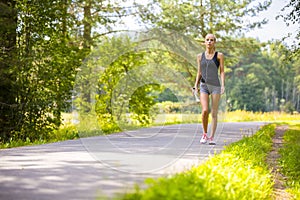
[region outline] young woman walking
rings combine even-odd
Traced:
[[[202,118],[203,134],[201,138],[200,143],[204,144],[208,141],[210,145],[215,145],[214,137],[217,126],[219,101],[221,96],[225,91],[225,84],[224,61],[224,57],[223,53],[215,51],[216,36],[212,34],[207,34],[205,38],[205,44],[206,48],[205,52],[201,53],[197,57],[198,70],[194,87],[194,91],[198,91],[198,87],[200,87],[200,99],[202,110]],[[210,135],[208,136],[207,130],[208,128],[209,106],[209,99],[211,99],[211,114],[212,118]]]

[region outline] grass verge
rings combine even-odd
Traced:
[[[17,138],[11,138],[9,142],[5,143],[1,143],[0,141],[0,149],[8,148],[12,148],[16,147],[34,145],[45,144],[49,143],[62,141],[69,140],[78,139],[79,137],[79,133],[77,129],[74,125],[70,124],[66,124],[62,126],[57,130],[54,130],[50,135],[49,133],[49,138],[45,139],[41,139],[32,141],[28,138],[27,137],[25,141]]]
[[[239,141],[228,146],[225,150],[209,159],[208,161],[185,172],[176,174],[170,177],[164,177],[156,179],[147,179],[146,182],[148,186],[144,191],[138,187],[131,193],[124,194],[124,196],[117,199],[130,200],[165,199],[180,200],[189,199],[187,200],[200,199],[224,199],[228,200],[233,199],[245,200],[254,199],[272,199],[273,180],[267,165],[265,162],[266,157],[272,146],[272,137],[275,132],[275,125],[266,125],[251,137],[246,137]]]
[[[291,125],[289,126],[289,130],[285,132],[283,139],[284,140],[284,144],[283,148],[279,150],[279,152],[281,156],[279,162],[280,165],[282,169],[282,173],[289,179],[286,181],[286,185],[288,189],[287,191],[291,194],[292,194],[294,199],[300,199],[300,126],[299,124],[297,125]]]

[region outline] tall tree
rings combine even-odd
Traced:
[[[118,22],[120,17],[130,14],[128,10],[119,6],[119,3],[105,0],[58,0],[54,1],[50,0],[41,1],[35,0],[30,1],[24,0],[13,1],[7,0],[1,0],[0,5],[1,12],[0,16],[1,30],[1,54],[0,65],[1,81],[0,85],[1,89],[0,103],[1,113],[0,121],[1,137],[1,141],[6,141],[14,137],[25,140],[27,138],[31,140],[47,138],[53,129],[57,128],[61,122],[61,112],[67,109],[71,98],[71,94],[77,70],[90,51],[95,45],[95,41],[104,35],[113,32],[112,26]]]
[[[284,106],[283,102],[291,102],[295,107],[299,104],[299,100],[297,100],[297,92],[295,89],[295,78],[297,75],[295,68],[296,63],[292,62],[287,63],[286,60],[289,54],[289,49],[280,42],[276,42],[269,45],[264,49],[259,49],[255,52],[250,54],[246,57],[242,57],[238,67],[232,68],[232,71],[227,73],[228,102],[231,104],[231,109],[244,109],[254,111],[268,111],[279,110],[280,106]]]
[[[18,36],[18,46],[17,44],[18,56],[13,58],[18,61],[18,65],[14,69],[17,77],[15,87],[16,94],[15,98],[19,106],[17,111],[20,123],[14,130],[15,135],[11,136],[20,139],[27,139],[34,140],[47,138],[52,130],[58,127],[61,122],[61,111],[65,110],[68,106],[67,100],[70,100],[71,90],[75,75],[75,68],[81,64],[78,56],[79,48],[70,43],[68,29],[72,27],[72,22],[67,12],[70,1],[63,0],[57,1],[23,1],[19,0],[16,5],[19,11],[18,20],[18,29],[16,29]]]
[[[231,1],[233,0],[204,0],[194,1],[190,0],[186,1],[174,0],[154,0],[145,5],[140,5],[141,20],[146,23],[153,25],[159,28],[171,29],[180,32],[191,35],[195,38],[204,38],[206,34],[210,32],[215,34],[219,38],[227,36],[232,36],[240,34],[240,31],[247,29],[252,29],[258,27],[267,22],[265,18],[260,21],[250,23],[244,20],[246,16],[250,17],[255,15],[259,12],[266,10],[271,3],[271,1],[265,1],[256,5],[255,4],[255,0]]]
[[[83,51],[83,58],[88,57],[92,49],[96,47],[100,43],[101,45],[101,37],[113,33],[120,31],[114,27],[120,24],[121,18],[132,14],[126,7],[119,5],[127,0],[120,2],[117,1],[113,2],[105,0],[73,0],[72,2],[71,9],[72,13],[75,17],[78,25],[79,35],[80,35],[79,40],[81,40]],[[92,94],[88,88],[90,87],[90,79],[94,78],[88,76],[93,76],[92,72],[93,72],[95,66],[88,65],[82,64],[84,65],[80,66],[85,68],[85,82],[84,86],[81,82],[82,87],[86,87],[86,90],[81,90],[82,92],[81,97],[83,101],[81,102],[90,102],[86,105],[85,110],[89,112],[91,108],[88,105],[91,104],[92,98]]]
[[[298,23],[298,28],[296,34],[294,43],[292,46],[291,53],[287,61],[287,62],[292,61],[296,63],[299,63],[300,61],[300,30],[299,26],[300,22],[300,2],[296,0],[290,0],[284,8],[282,8],[282,12],[283,11],[289,10],[288,14],[285,15],[281,14],[276,17],[278,18],[282,17],[286,23],[287,27],[288,26],[292,23],[297,25]],[[298,91],[300,91],[300,72],[299,65],[296,65],[296,69],[295,69],[297,73],[297,78],[296,76],[295,82],[298,86]]]
[[[195,40],[199,40],[199,46],[203,44],[205,35],[208,33],[214,33],[217,38],[217,49],[225,54],[226,60],[226,71],[230,71],[239,66],[240,58],[248,54],[256,51],[259,45],[254,40],[242,38],[244,32],[261,26],[267,22],[266,18],[255,22],[248,22],[247,19],[267,9],[270,5],[271,1],[267,0],[262,3],[257,3],[253,0],[231,1],[233,0],[203,0],[195,1],[189,0],[185,1],[175,0],[154,0],[145,5],[139,5],[140,17],[141,21],[149,25],[148,27],[157,27],[161,29],[169,29],[189,36]],[[182,68],[187,72],[191,71],[187,68],[188,64],[183,64]],[[195,72],[190,72],[191,76],[195,75]]]
[[[97,91],[93,91],[96,93],[96,105],[95,110],[97,114],[102,131],[107,132],[119,130],[118,125],[128,123],[126,114],[131,113],[132,118],[142,124],[148,124],[151,120],[151,107],[155,104],[154,97],[149,96],[150,88],[155,88],[155,85],[148,84],[144,84],[145,77],[138,77],[134,70],[144,65],[147,61],[145,58],[146,51],[132,52],[136,44],[127,37],[112,37],[114,38],[104,40],[98,48],[93,51],[93,57],[100,58],[87,61],[86,65],[98,66],[98,75],[92,80],[97,81]],[[79,98],[77,106],[81,110],[86,111],[86,102],[81,102],[87,100]],[[81,77],[84,85],[85,75],[84,77],[85,72],[81,72]],[[79,96],[84,88],[79,83]],[[88,90],[92,91],[94,89],[91,88]]]
[[[9,136],[10,131],[14,129],[17,125],[18,121],[17,115],[15,115],[17,107],[17,104],[15,96],[14,86],[16,79],[13,69],[13,67],[18,63],[13,59],[16,55],[16,44],[17,36],[16,32],[17,26],[17,17],[16,2],[13,0],[1,0],[0,3],[0,61],[0,140],[6,140]]]

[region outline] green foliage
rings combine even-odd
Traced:
[[[99,114],[100,116],[98,118],[100,128],[101,126],[101,131],[104,131],[102,132],[109,134],[107,133],[112,133],[119,132],[121,130],[117,123],[115,121],[112,115],[110,114]]]
[[[7,63],[13,82],[7,86],[8,92],[13,98],[15,102],[7,102],[6,105],[11,114],[6,118],[13,126],[5,127],[10,131],[6,133],[1,132],[1,141],[5,142],[15,140],[31,141],[48,139],[50,134],[54,129],[58,128],[61,122],[61,117],[60,112],[68,108],[68,101],[71,93],[72,85],[75,76],[74,69],[79,63],[79,59],[77,56],[78,48],[70,44],[66,34],[66,30],[68,17],[66,13],[67,1],[15,1],[15,8],[17,11],[17,26],[15,35],[17,43],[13,47],[15,54],[11,55],[11,62]],[[1,94],[1,104],[3,96]]]
[[[60,127],[60,128],[56,130],[51,133],[49,141],[54,142],[77,139],[79,138],[79,134],[78,130],[75,125],[71,124],[67,124]]]
[[[53,142],[60,142],[60,141],[77,139],[79,138],[79,134],[77,128],[73,125],[70,124],[62,126],[60,128],[52,132],[48,135],[47,139],[42,138],[33,140],[31,140],[28,136],[25,140],[18,136],[18,134],[14,134],[14,137],[11,137],[9,141],[0,143],[0,149],[5,148],[12,148],[16,147],[32,145],[45,144]]]
[[[227,96],[232,110],[243,109],[254,111],[266,111],[279,110],[279,100],[284,99],[292,104],[295,109],[299,109],[299,101],[297,97],[299,90],[299,50],[292,51],[279,42],[271,44],[261,51],[262,44],[253,39],[240,37],[240,32],[244,27],[243,17],[254,15],[266,9],[271,1],[255,4],[254,0],[240,1],[214,0],[197,2],[193,1],[148,1],[146,6],[137,6],[141,18],[144,23],[150,22],[151,27],[169,30],[165,32],[151,30],[152,38],[141,38],[141,44],[135,44],[128,38],[117,36],[110,39],[103,39],[103,35],[114,32],[120,27],[116,25],[121,16],[129,16],[132,11],[121,5],[124,1],[117,2],[84,0],[32,1],[23,0],[15,1],[8,0],[1,4],[0,24],[4,28],[0,30],[0,73],[1,77],[0,86],[0,141],[5,142],[19,139],[25,141],[48,140],[53,132],[61,126],[61,112],[69,110],[75,78],[81,64],[86,68],[79,82],[81,92],[75,102],[78,109],[85,112],[95,111],[99,114],[97,119],[106,132],[116,131],[120,130],[120,124],[127,124],[129,120],[142,124],[150,124],[156,112],[153,99],[159,94],[161,99],[174,101],[188,98],[184,90],[185,86],[178,84],[178,79],[169,85],[147,82],[143,86],[126,84],[126,77],[136,78],[133,73],[138,71],[138,67],[151,63],[166,66],[180,74],[192,85],[195,79],[196,71],[195,65],[196,54],[204,49],[201,45],[204,36],[209,32],[215,33],[218,39],[217,48],[225,54]],[[129,91],[124,95],[116,92],[120,81],[125,87],[124,91]],[[262,21],[247,25],[247,29],[258,27],[266,22]],[[91,60],[82,60],[94,49]],[[155,73],[154,69],[144,72],[145,77]],[[172,88],[172,95],[160,91]],[[291,1],[289,5],[299,5]],[[96,108],[92,106],[97,99]],[[159,40],[146,42],[154,38]],[[295,16],[294,9],[290,16]],[[293,18],[291,22],[298,22]],[[129,112],[131,119],[127,119]],[[96,48],[97,41],[100,46]]]
[[[0,149],[8,148],[12,148],[22,146],[31,145],[34,143],[28,138],[24,139],[26,140],[20,139],[18,139],[17,136],[14,138],[10,138],[10,140],[4,143],[0,143]],[[41,140],[42,141],[35,141],[35,144],[42,144],[45,142]]]
[[[214,33],[217,38],[217,51],[223,52],[225,56],[225,72],[231,69],[227,67],[233,67],[238,64],[241,58],[246,57],[254,51],[259,49],[262,45],[258,43],[255,39],[240,37],[239,33],[245,31],[245,29],[253,29],[267,22],[263,19],[250,25],[243,20],[267,9],[270,5],[271,1],[265,1],[262,3],[255,3],[254,0],[240,1],[217,0],[211,1],[203,1],[197,2],[190,0],[182,2],[178,0],[174,1],[158,0],[160,1],[151,1],[144,5],[139,5],[141,19],[146,25],[151,24],[151,26],[161,29],[170,30],[190,37],[198,41],[198,46],[203,48],[204,37],[205,37],[207,33]],[[201,52],[199,51],[194,54],[194,59],[196,62],[196,55]],[[180,61],[174,57],[178,64]],[[190,74],[191,70],[190,69],[186,71]],[[185,68],[184,64],[181,69],[181,70]],[[191,74],[196,74],[196,71]]]
[[[156,101],[161,102],[170,101],[174,102],[178,102],[178,99],[177,98],[172,92],[169,88],[166,88],[163,92],[159,94],[158,99],[157,97]]]
[[[144,199],[142,200],[151,199],[182,200],[205,199],[209,199],[213,200],[221,199],[211,190],[207,190],[205,187],[205,180],[198,177],[200,173],[194,170],[192,172],[186,173],[177,174],[173,177],[168,179],[164,178],[160,178],[156,180],[152,179],[148,179],[147,182],[151,189],[144,191],[137,190],[136,193],[127,194],[121,199],[128,200],[135,200]]]
[[[1,1],[0,6],[0,63],[0,141],[6,140],[5,141],[9,140],[10,133],[17,124],[18,116],[16,113],[17,108],[17,104],[15,96],[16,95],[13,89],[15,84],[16,78],[15,72],[10,68],[18,63],[14,59],[17,53],[15,46],[16,44],[17,15],[16,8],[16,2],[12,0],[7,1]]]
[[[288,113],[293,114],[293,113],[295,110],[295,108],[292,102],[290,101],[289,101],[285,103],[283,109],[283,111]]]
[[[182,106],[181,103],[168,101],[164,101],[166,102],[163,102],[159,104],[158,104],[163,114],[164,113],[168,113],[166,114],[174,113],[178,113],[182,110]]]
[[[282,17],[288,27],[291,24],[295,24],[299,23],[300,19],[300,15],[299,11],[300,7],[300,2],[296,0],[289,0],[285,7],[281,9],[283,10],[281,11],[285,11],[289,12],[285,15],[280,14],[279,16],[276,16],[276,19],[280,17]],[[290,59],[294,59],[295,58],[299,60],[300,48],[300,44],[299,40],[300,36],[300,30],[298,26],[298,30],[296,32],[296,37],[295,35],[293,46],[292,44],[293,49],[292,53],[290,55]],[[287,37],[289,38],[293,37],[291,36]],[[298,76],[299,77],[300,77],[299,73]],[[285,37],[284,39],[286,39]]]
[[[155,100],[156,96],[149,95],[151,91],[159,90],[160,89],[159,85],[145,85],[136,89],[130,98],[129,103],[129,112],[134,114],[133,115],[131,119],[136,120],[142,125],[146,125],[150,124],[153,120],[155,116],[155,113],[151,112],[151,108],[153,108],[156,103]]]
[[[231,145],[225,149],[225,153],[227,152],[234,153],[235,156],[239,158],[247,160],[253,164],[255,166],[260,166],[264,168],[268,167],[267,166],[264,161],[265,158],[268,153],[271,149],[273,143],[272,142],[272,138],[275,132],[275,125],[271,124],[263,127],[251,137],[247,137],[238,142],[233,145]]]
[[[247,111],[266,111],[264,102],[265,103],[263,98],[257,98],[257,95],[258,96],[262,97],[264,94],[264,90],[263,85],[261,79],[258,78],[256,74],[252,73],[248,73],[250,74],[247,74],[243,81],[238,81],[234,87],[230,96],[234,102],[234,109],[246,110]]]
[[[126,11],[118,7],[116,3],[91,1],[63,0],[53,1],[47,0],[43,1],[33,0],[31,1],[23,0],[17,1],[6,1],[8,4],[0,4],[1,12],[0,17],[1,27],[6,27],[0,31],[1,36],[0,43],[1,52],[0,63],[0,71],[1,77],[7,77],[1,79],[0,107],[1,111],[0,124],[0,141],[5,142],[17,139],[21,141],[49,140],[52,136],[50,135],[61,125],[61,112],[65,111],[70,109],[71,95],[77,70],[85,56],[88,54],[93,43],[94,37],[99,37],[103,32],[93,35],[91,31],[93,27],[100,27],[107,32],[111,30],[111,26],[118,20],[119,16],[108,16],[107,13],[113,13],[117,15],[122,15]]]
[[[102,131],[106,133],[119,131],[121,126],[125,126],[130,121],[137,122],[141,125],[146,125],[152,122],[154,114],[152,107],[155,105],[155,91],[160,91],[160,86],[154,82],[148,81],[150,72],[144,71],[141,77],[138,73],[147,62],[145,50],[133,52],[133,50],[136,45],[129,37],[112,37],[105,40],[100,43],[99,47],[94,50],[90,56],[91,58],[82,66],[82,70],[79,75],[76,88],[78,95],[76,101],[76,106],[82,116],[83,113],[93,111],[93,96],[95,96],[95,110]]]
[[[246,16],[252,16],[266,9],[270,5],[271,1],[266,1],[262,4],[256,5],[249,9],[249,5],[254,2],[253,0],[241,1],[218,0],[210,1],[203,1],[197,2],[189,0],[184,2],[177,0],[175,1],[163,0],[151,1],[146,5],[140,5],[141,17],[144,23],[148,23],[153,24],[160,28],[174,30],[197,37],[200,35],[203,37],[210,32],[216,33],[217,37],[224,35],[220,33],[235,34],[239,30],[246,28],[242,18]],[[252,24],[248,24],[247,28],[250,29],[260,26],[267,22],[264,20]]]
[[[70,99],[72,86],[75,75],[74,71],[75,67],[79,65],[79,60],[77,56],[78,48],[68,44],[68,40],[64,34],[65,22],[68,16],[62,14],[66,12],[66,2],[60,1],[53,3],[52,1],[34,2],[28,2],[18,1],[16,6],[19,10],[18,27],[18,44],[17,48],[19,53],[17,58],[18,64],[10,68],[15,70],[16,76],[16,81],[14,85],[15,97],[18,103],[17,113],[19,122],[14,129],[14,135],[17,135],[19,139],[24,140],[28,139],[33,140],[48,139],[50,134],[53,130],[58,128],[61,122],[61,111],[67,109],[68,105],[67,101]],[[43,9],[48,7],[51,5],[53,9]]]
[[[203,41],[204,36],[210,32],[214,33],[217,37],[217,51],[223,52],[225,56],[226,88],[227,97],[229,100],[230,110],[237,110],[244,109],[248,111],[270,111],[279,110],[280,99],[285,98],[286,101],[293,101],[294,105],[299,105],[299,101],[295,98],[299,92],[296,88],[300,79],[298,78],[299,64],[296,54],[293,59],[288,59],[291,50],[278,41],[266,46],[252,38],[234,37],[237,32],[245,27],[243,20],[247,16],[252,16],[267,9],[272,1],[265,1],[256,5],[254,1],[226,1],[222,0],[212,1],[202,1],[198,2],[190,1],[168,1],[162,0],[147,4],[149,11],[146,7],[140,6],[143,22],[152,24],[153,26],[178,32],[187,35],[196,40]],[[185,69],[184,65],[180,65],[179,71],[187,75],[187,79],[193,82],[195,78],[196,69]],[[248,24],[247,28],[252,29],[260,26],[266,22],[262,19],[259,23]],[[156,10],[157,13],[152,12],[155,6]],[[177,64],[181,62],[176,60]]]
[[[265,162],[266,156],[272,146],[272,137],[275,132],[275,125],[266,125],[259,130],[253,137],[248,137],[230,145],[221,153],[210,158],[207,162],[188,171],[176,174],[168,178],[164,177],[157,179],[147,179],[148,188],[144,190],[136,189],[136,192],[125,194],[123,199],[129,200],[130,199],[202,199],[248,199],[271,199],[272,193],[273,182],[267,166]]]
[[[267,47],[263,50],[265,44],[260,43],[252,38],[244,38],[234,34],[245,28],[245,22],[243,20],[267,9],[270,5],[272,1],[265,1],[261,3],[257,3],[251,0],[247,1],[229,1],[219,0],[194,2],[196,1],[171,1],[161,0],[150,2],[144,6],[140,6],[141,16],[143,22],[151,24],[156,27],[176,31],[190,36],[196,40],[203,41],[204,36],[210,32],[214,33],[217,37],[217,51],[223,52],[225,56],[225,64],[227,97],[231,106],[229,109],[234,110],[244,109],[248,111],[268,111],[279,110],[279,100],[283,98],[290,102],[293,97],[293,105],[299,104],[299,100],[295,100],[295,88],[299,85],[299,60],[297,54],[293,55],[291,60],[290,54],[293,52],[280,42],[275,42]],[[252,24],[248,24],[247,29],[251,29],[262,26],[266,21],[263,19]],[[196,71],[195,70],[186,70],[190,80],[195,78]],[[183,72],[184,65],[179,70]],[[290,6],[296,4],[291,1]],[[296,93],[299,94],[299,88]],[[295,15],[295,11],[291,14]]]
[[[290,126],[288,131],[285,132],[283,137],[284,141],[284,145],[282,149],[281,148],[279,152],[281,156],[279,162],[282,168],[282,172],[288,177],[287,184],[287,185],[290,189],[288,190],[294,195],[294,199],[299,199],[300,197],[300,143],[300,127],[299,125],[295,126]]]
[[[288,63],[284,61],[288,55],[287,53],[288,49],[280,43],[269,45],[270,49],[263,51],[258,50],[243,58],[239,61],[238,65],[230,67],[230,72],[227,72],[226,79],[226,87],[230,89],[227,94],[230,109],[233,110],[262,111],[267,111],[280,110],[280,99],[285,99],[285,101],[293,101],[292,105],[296,105],[297,101],[291,100],[296,90],[296,79],[297,75],[296,66],[296,62],[292,61]]]

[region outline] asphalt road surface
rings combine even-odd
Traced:
[[[101,196],[106,199],[131,190],[136,183],[142,186],[145,178],[163,176],[179,172],[190,168],[191,166],[201,164],[212,155],[221,151],[226,145],[239,140],[244,136],[254,134],[265,122],[243,122],[241,123],[219,123],[215,140],[218,145],[199,144],[202,128],[200,124],[190,124],[163,126],[124,132],[107,136],[93,137],[35,146],[31,146],[0,150],[0,200],[91,200]]]

